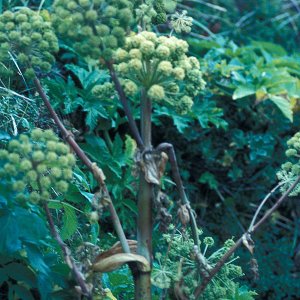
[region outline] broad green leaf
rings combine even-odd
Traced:
[[[10,140],[11,138],[11,137],[8,133],[4,131],[0,131],[0,140]]]
[[[242,98],[247,96],[252,95],[256,93],[256,90],[254,86],[250,85],[240,85],[234,92],[232,97],[233,99],[234,100]]]
[[[260,41],[252,41],[252,45],[255,47],[263,49],[272,54],[280,56],[285,56],[287,53],[285,49],[281,46],[279,44],[275,44],[270,42]]]
[[[285,99],[284,97],[272,95],[269,95],[269,99],[278,107],[285,117],[287,117],[292,123],[293,121],[293,114],[289,100]]]
[[[64,66],[71,71],[77,76],[81,83],[84,89],[85,89],[103,81],[107,80],[109,77],[107,71],[101,70],[99,70],[89,71],[76,65],[75,65],[68,64]]]
[[[65,240],[69,238],[74,234],[78,227],[77,217],[76,214],[75,209],[69,206],[65,205],[64,206],[63,225],[63,226],[60,233],[63,240]]]
[[[19,298],[17,299],[28,300],[33,300],[35,299],[32,294],[26,287],[19,284],[15,285],[13,285],[12,288],[17,296],[21,297]],[[15,297],[14,299],[16,299]]]
[[[91,203],[92,203],[93,197],[94,199],[94,194],[92,193],[87,192],[80,190],[79,189],[80,194]]]
[[[20,263],[14,262],[7,264],[4,267],[4,271],[6,272],[7,276],[19,282],[23,282],[30,286],[31,287],[36,287],[37,284],[36,281],[34,272],[24,265]]]
[[[0,241],[0,253],[14,252],[21,249],[22,244],[19,238],[20,237],[20,233],[19,231],[20,229],[16,221],[16,218],[11,211],[7,210],[2,210],[0,213],[0,226],[1,230]]]
[[[25,247],[28,259],[31,265],[35,270],[39,272],[39,274],[49,275],[50,271],[50,270],[44,259],[44,255],[43,254],[38,247],[38,246],[30,244],[27,244]]]
[[[202,174],[198,181],[201,183],[206,184],[208,184],[209,188],[214,190],[218,188],[218,183],[215,177],[212,173],[208,172],[206,172]]]

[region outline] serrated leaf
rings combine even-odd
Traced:
[[[232,97],[234,101],[235,100],[238,99],[255,94],[256,92],[256,90],[254,86],[250,85],[240,85],[234,92]]]
[[[85,89],[99,82],[102,82],[108,79],[109,77],[107,72],[103,70],[95,70],[91,72],[81,67],[75,65],[69,64],[68,64],[64,66],[75,74],[76,75],[80,81],[84,89]]]
[[[74,234],[78,227],[77,217],[76,214],[75,209],[69,206],[65,205],[64,206],[63,225],[63,226],[60,233],[63,240],[65,240],[69,238]]]
[[[287,117],[292,123],[293,121],[293,114],[291,106],[289,101],[283,97],[279,96],[271,95],[269,95],[269,99],[276,105],[286,118]]]
[[[86,123],[90,128],[90,130],[94,130],[98,123],[98,119],[101,117],[106,119],[108,116],[108,115],[105,109],[101,104],[97,104],[97,105],[86,107],[84,107],[84,111],[87,113],[86,118]]]

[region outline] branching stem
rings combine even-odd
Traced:
[[[253,227],[255,223],[259,213],[265,204],[275,191],[285,183],[286,182],[281,182],[272,189],[265,197],[260,204],[255,213],[250,225],[249,224],[248,232],[251,232]]]
[[[144,143],[137,126],[132,114],[130,106],[124,91],[118,78],[116,74],[113,66],[112,63],[108,62],[107,61],[106,65],[110,73],[111,78],[114,84],[120,100],[127,118],[131,132],[140,150],[144,150]]]
[[[264,215],[256,224],[252,226],[252,228],[251,232],[244,233],[242,237],[231,247],[217,263],[214,267],[210,272],[208,277],[202,279],[202,283],[196,289],[194,293],[195,299],[199,299],[200,295],[202,294],[209,283],[213,278],[220,270],[233,253],[237,250],[236,249],[242,245],[244,237],[256,231],[274,212],[282,203],[289,195],[299,182],[300,180],[300,175],[295,181],[289,188],[276,202]]]
[[[71,254],[71,251],[63,241],[57,230],[56,230],[54,222],[50,211],[47,202],[44,202],[44,208],[46,215],[46,216],[50,229],[52,235],[59,245],[61,249],[64,256],[64,258],[67,264],[71,269],[73,273],[77,283],[80,286],[82,294],[88,298],[86,299],[92,300],[92,297],[91,292],[85,281],[85,279],[82,273],[81,273],[76,265],[74,260]]]
[[[176,156],[173,145],[168,143],[162,143],[157,146],[156,150],[161,151],[166,151],[168,155],[170,162],[172,173],[172,175],[179,193],[181,201],[181,203],[187,207],[189,213],[190,219],[190,225],[191,227],[194,244],[199,250],[200,241],[199,243],[199,238],[198,229],[194,212],[191,207],[182,182],[177,162]]]
[[[122,226],[114,206],[108,192],[104,179],[105,178],[101,169],[97,167],[97,165],[91,161],[88,157],[82,150],[74,139],[72,134],[67,130],[62,122],[54,110],[50,103],[47,96],[44,91],[38,78],[35,76],[34,83],[39,94],[47,108],[51,116],[60,130],[64,139],[70,146],[76,154],[92,173],[100,186],[104,193],[109,198],[108,205],[111,217],[114,227],[122,246],[124,253],[130,253],[130,249]]]

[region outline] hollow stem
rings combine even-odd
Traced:
[[[147,182],[145,178],[145,174],[140,170],[140,178],[138,198],[138,209],[137,232],[138,247],[137,250],[138,254],[144,256],[151,264],[152,258],[152,199],[153,189],[152,184]],[[143,143],[146,149],[149,150],[152,148],[151,141],[151,115],[152,107],[151,100],[146,95],[145,91],[142,91],[141,98],[141,131]],[[135,300],[147,300],[151,299],[151,272],[143,273],[142,272],[137,275],[136,281]]]

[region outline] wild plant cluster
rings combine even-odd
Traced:
[[[274,127],[261,133],[259,128],[268,128],[275,116],[285,117],[278,131],[285,133],[297,110],[299,86],[298,74],[280,48],[276,50],[264,43],[241,47],[221,39],[204,45],[191,26],[199,23],[191,17],[189,7],[185,1],[71,0],[57,0],[52,4],[21,6],[6,4],[0,16],[0,94],[5,101],[0,110],[0,128],[9,128],[11,119],[13,130],[0,131],[0,226],[6,230],[0,238],[0,293],[3,299],[99,299],[254,299],[258,295],[246,280],[240,261],[235,253],[240,246],[244,245],[256,278],[259,278],[253,234],[270,218],[276,221],[276,209],[287,197],[299,194],[300,169],[299,164],[300,138],[298,132],[288,141],[287,160],[277,174],[279,184],[256,206],[247,231],[238,219],[242,232],[236,232],[236,226],[222,226],[228,215],[236,221],[235,198],[241,191],[250,198],[245,176],[254,182],[262,176],[267,187],[274,183],[276,164],[266,163],[275,146],[281,150],[278,161],[283,162],[284,142],[276,141],[272,134]],[[267,201],[280,186],[282,196],[261,215]],[[32,100],[39,108],[37,113],[44,118],[24,117]],[[203,222],[207,209],[213,225]],[[218,239],[218,227],[223,227],[223,242]],[[203,162],[204,167],[192,165],[197,159]],[[260,199],[267,189],[252,196]],[[212,202],[202,202],[212,194]],[[18,98],[18,106],[9,104]],[[226,213],[218,209],[224,204]],[[174,146],[168,141],[173,136]]]

